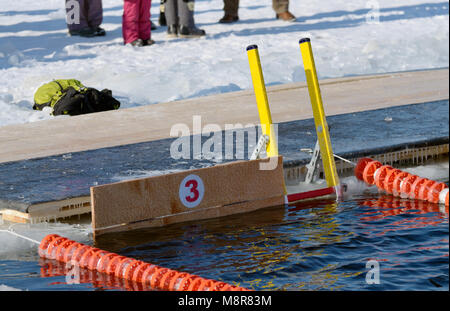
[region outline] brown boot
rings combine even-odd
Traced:
[[[238,16],[228,15],[230,14],[225,14],[223,18],[219,20],[219,23],[231,23],[235,22],[239,20],[239,17]]]
[[[276,16],[277,19],[280,19],[287,22],[293,22],[297,19],[296,18],[293,14],[288,11],[281,13],[277,13]]]

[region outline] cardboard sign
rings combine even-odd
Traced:
[[[284,204],[284,182],[282,157],[276,157],[278,165],[273,170],[261,170],[259,166],[269,159],[263,159],[247,161],[239,161],[211,167],[133,180],[98,186],[91,188],[92,222],[94,234],[98,235],[103,233],[166,225],[172,223],[219,217],[239,213],[247,212],[261,208]]]

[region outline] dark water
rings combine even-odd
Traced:
[[[102,236],[96,243],[97,247],[165,267],[257,290],[400,290],[449,290],[449,238],[448,211],[441,206],[425,202],[400,199],[378,194],[371,194],[339,202],[331,201],[311,201],[287,207],[276,207],[245,214],[200,222],[174,225],[164,228],[152,229]],[[139,286],[106,278],[87,271],[82,272],[81,284],[67,284],[65,267],[52,261],[24,261],[2,260],[0,264],[0,284],[24,290],[120,290],[143,289]],[[367,284],[366,275],[373,266],[365,266],[370,259],[379,262],[379,284]]]

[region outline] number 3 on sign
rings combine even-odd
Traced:
[[[204,193],[204,185],[202,179],[196,175],[193,174],[186,176],[183,180],[180,185],[179,192],[179,196],[180,200],[183,204],[185,206],[189,208],[193,208],[199,205],[203,199]]]

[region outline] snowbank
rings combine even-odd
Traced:
[[[160,27],[151,34],[157,44],[150,47],[138,48],[123,45],[121,31],[123,0],[104,0],[104,27],[107,31],[107,37],[92,39],[69,37],[66,30],[64,4],[59,0],[28,0],[14,1],[0,0],[0,126],[37,121],[52,118],[47,112],[32,111],[33,94],[40,85],[57,78],[77,78],[87,86],[111,89],[124,108],[252,88],[245,48],[251,44],[259,45],[266,85],[305,81],[298,43],[299,39],[306,36],[311,37],[320,78],[446,67],[449,61],[449,3],[441,0],[351,1],[291,1],[290,11],[299,18],[294,24],[276,20],[269,0],[242,0],[239,13],[240,22],[229,25],[216,23],[222,16],[223,0],[197,1],[195,18],[198,26],[206,30],[208,37],[200,39],[167,39],[165,35],[166,27]],[[159,0],[152,3],[152,21],[157,22],[159,13]],[[379,4],[379,23],[373,23],[373,9]]]

